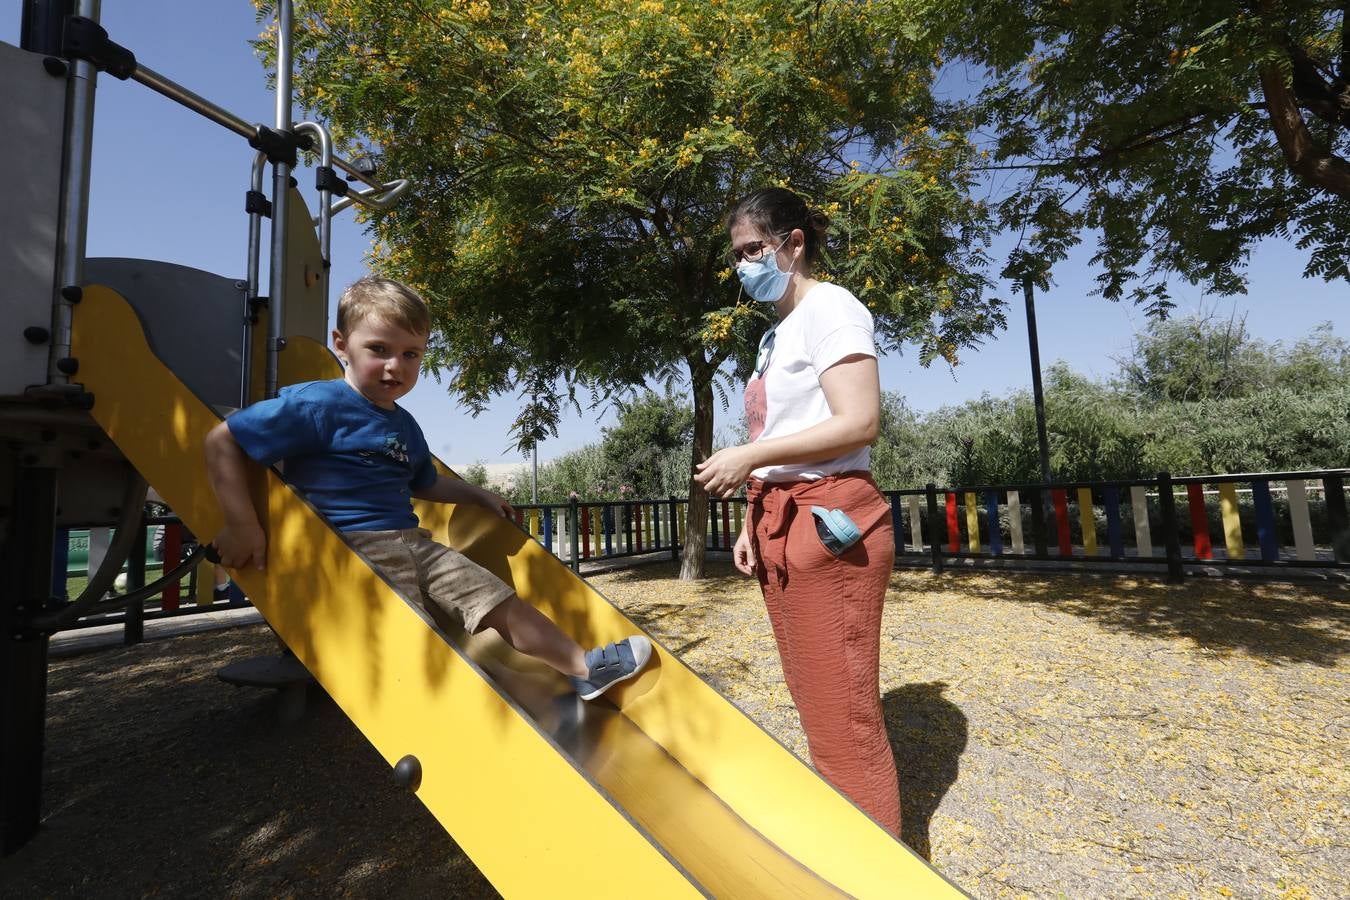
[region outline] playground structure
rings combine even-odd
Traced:
[[[98,25],[98,2],[31,2],[25,3],[22,47],[0,44],[0,76],[10,88],[0,118],[18,173],[14,214],[1,223],[7,277],[0,292],[11,328],[0,367],[0,420],[4,433],[5,560],[19,587],[6,595],[0,657],[0,814],[6,854],[33,838],[40,820],[48,636],[100,603],[126,559],[143,567],[145,548],[135,546],[149,483],[196,535],[214,535],[222,521],[205,476],[201,439],[227,413],[298,381],[339,376],[340,368],[325,347],[329,234],[333,213],[352,202],[384,207],[410,186],[336,157],[322,124],[291,121],[292,3],[277,3],[277,111],[273,126],[252,124],[141,64]],[[279,636],[497,888],[505,895],[574,895],[636,882],[654,896],[954,896],[960,893],[663,648],[643,675],[612,692],[614,704],[582,704],[561,677],[513,653],[494,636],[445,632],[397,592],[300,497],[270,470],[253,485],[270,546],[268,569],[236,573],[242,588]],[[136,81],[247,139],[252,151],[248,199],[247,274],[238,280],[154,260],[84,258],[95,84],[100,73]],[[586,646],[641,630],[522,530],[481,509],[419,503],[422,524],[501,577]],[[116,535],[80,598],[57,603],[51,593],[56,534],[72,526],[114,526]],[[312,219],[291,178],[303,149],[316,151],[320,215]],[[263,218],[270,221],[268,290],[260,291]],[[132,603],[157,587],[148,584],[123,598]],[[364,185],[352,193],[338,169]],[[270,198],[261,190],[272,166]]]

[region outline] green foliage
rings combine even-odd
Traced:
[[[932,28],[942,30],[953,71],[984,82],[971,98],[958,98],[942,113],[988,140],[989,171],[1014,180],[995,207],[1000,224],[1021,237],[1010,261],[1010,274],[1046,282],[1051,268],[1088,233],[1095,233],[1099,292],[1111,301],[1126,297],[1163,316],[1172,306],[1165,279],[1175,276],[1220,295],[1245,291],[1244,267],[1253,244],[1269,235],[1295,239],[1309,254],[1305,274],[1331,280],[1350,275],[1350,163],[1346,162],[1350,74],[1341,2],[1235,4],[1226,0],[1166,0],[1146,3],[1103,0],[941,0],[929,6]]]
[[[661,497],[683,492],[688,482],[688,466],[693,436],[693,412],[689,406],[673,396],[662,396],[649,392],[637,400],[619,402],[619,423],[604,430],[602,448],[606,470],[619,485],[638,497]]]
[[[507,390],[519,395],[523,408],[513,431],[523,449],[554,431],[561,407],[581,390],[603,395],[656,379],[671,384],[688,379],[697,404],[710,403],[709,386],[725,361],[746,365],[765,324],[763,307],[742,299],[721,255],[727,245],[722,220],[732,200],[756,187],[781,182],[824,206],[836,222],[826,267],[872,309],[883,345],[917,345],[922,358],[950,357],[1002,325],[1002,312],[982,273],[987,211],[968,196],[972,149],[962,135],[932,128],[931,62],[938,45],[904,0],[813,3],[784,0],[430,0],[393,4],[371,0],[304,0],[297,4],[298,91],[303,106],[331,123],[341,149],[376,153],[386,171],[413,179],[416,188],[396,210],[372,214],[375,265],[420,287],[432,303],[436,335],[426,364],[450,370],[449,387],[475,410]]]
[[[1132,358],[1118,361],[1120,368],[1119,378],[1126,389],[1149,401],[1193,401],[1243,397],[1280,388],[1296,393],[1325,392],[1350,380],[1350,344],[1335,336],[1330,323],[1324,323],[1288,350],[1280,345],[1271,346],[1250,337],[1242,321],[1221,322],[1205,315],[1173,321],[1154,322],[1136,339]]]
[[[539,500],[544,503],[564,503],[574,494],[583,500],[652,499],[684,494],[688,487],[693,415],[690,407],[677,398],[649,392],[634,400],[619,403],[618,424],[603,430],[600,441],[541,465],[539,471]],[[515,502],[528,502],[530,494],[528,479],[519,479],[510,498]]]
[[[1239,324],[1190,319],[1155,324],[1137,341],[1133,357],[1119,362],[1121,372],[1109,382],[1094,382],[1057,363],[1046,375],[1045,401],[1052,476],[1058,480],[1106,480],[1150,477],[1163,469],[1179,475],[1350,467],[1350,347],[1325,324],[1289,349],[1252,340]],[[1025,390],[1000,398],[987,397],[938,410],[921,419],[910,413],[897,395],[884,397],[882,433],[874,450],[874,468],[880,483],[888,487],[916,487],[931,481],[940,484],[1026,483],[1040,480],[1033,400]]]
[[[480,461],[476,461],[466,468],[462,473],[458,473],[464,480],[478,487],[489,487],[489,477],[485,464]]]

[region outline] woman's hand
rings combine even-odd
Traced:
[[[733,561],[736,568],[744,574],[753,577],[756,573],[756,558],[748,527],[742,530],[733,548]]]
[[[695,480],[714,497],[723,498],[730,496],[738,489],[746,483],[750,473],[755,466],[754,452],[751,445],[740,445],[720,450],[696,466]]]

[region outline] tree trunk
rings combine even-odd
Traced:
[[[694,396],[694,419],[691,473],[688,489],[687,515],[679,576],[681,580],[697,580],[703,578],[706,552],[708,509],[708,495],[693,478],[693,466],[707,458],[712,452],[714,405],[711,377],[700,377],[691,365],[691,379]]]

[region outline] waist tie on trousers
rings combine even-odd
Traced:
[[[747,484],[747,500],[750,507],[751,540],[755,553],[771,579],[782,588],[788,583],[787,555],[787,541],[790,528],[801,503],[809,507],[814,502],[824,506],[828,495],[838,489],[840,480],[863,477],[871,484],[871,472],[861,471],[844,473],[809,481],[768,482],[752,477]],[[857,523],[864,532],[874,523]],[[760,525],[765,526],[761,541]]]

